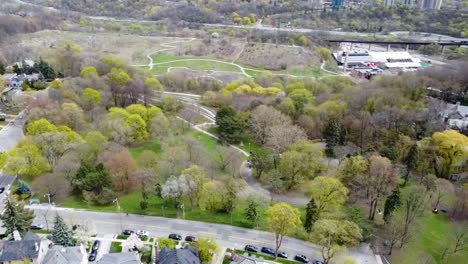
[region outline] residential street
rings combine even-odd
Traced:
[[[16,146],[17,143],[24,137],[23,128],[24,124],[26,120],[24,113],[22,112],[16,117],[12,123],[12,124],[8,125],[0,131],[0,153],[4,152]]]
[[[141,229],[149,231],[151,237],[167,237],[169,233],[177,233],[185,237],[186,235],[205,236],[210,236],[216,238],[220,246],[232,248],[233,247],[242,249],[246,244],[250,244],[260,247],[265,246],[274,247],[275,243],[274,235],[267,232],[231,226],[178,219],[173,219],[158,217],[135,215],[128,215],[123,214],[95,212],[62,208],[52,207],[47,216],[50,225],[56,212],[60,214],[69,225],[79,223],[86,220],[91,220],[95,226],[100,238],[106,234],[118,234],[124,229],[129,228],[135,230]],[[283,245],[281,249],[289,254],[290,258],[299,253],[305,254],[313,259],[321,259],[318,247],[312,244],[299,240],[287,237],[283,241]],[[359,249],[349,250],[348,255],[355,257],[360,264],[373,264],[378,262],[370,249],[364,250],[368,246],[364,246]],[[48,205],[34,205],[28,207],[35,211],[37,217],[35,222],[44,224],[46,226],[44,214],[48,209]]]

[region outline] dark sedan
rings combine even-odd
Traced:
[[[96,260],[97,252],[98,251],[92,251],[89,256],[88,259],[89,262],[92,262]]]
[[[304,255],[297,255],[294,257],[294,261],[295,260],[302,263],[309,263],[309,259]]]
[[[193,236],[189,236],[191,235],[185,237],[185,241],[190,242],[196,242],[198,241],[197,237]]]
[[[98,250],[100,246],[100,242],[99,240],[95,240],[92,247],[92,251],[96,251]]]
[[[182,240],[182,236],[178,234],[171,234],[167,237],[174,240],[178,240],[178,241]]]
[[[258,248],[252,245],[246,245],[244,248],[244,250],[249,252],[253,252],[257,253],[258,252]]]
[[[266,254],[273,255],[274,257],[275,253],[275,250],[272,248],[266,247],[262,247],[261,250],[261,252]]]
[[[130,235],[136,232],[134,232],[134,231],[130,229],[127,229],[122,232],[124,235]]]

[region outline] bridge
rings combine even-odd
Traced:
[[[332,43],[351,43],[351,50],[354,43],[359,44],[369,44],[369,50],[372,44],[383,45],[387,45],[387,51],[391,50],[390,49],[391,45],[406,45],[406,51],[408,51],[410,45],[416,46],[437,45],[442,47],[442,52],[444,52],[446,46],[457,46],[459,47],[463,45],[468,45],[468,40],[458,41],[432,41],[434,42],[426,41],[392,41],[370,40],[361,40],[341,39],[334,40],[326,40],[327,42]]]

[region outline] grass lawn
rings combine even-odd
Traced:
[[[6,125],[6,121],[0,121],[0,126],[2,126]]]
[[[449,238],[452,233],[453,227],[448,219],[444,215],[428,214],[421,219],[421,225],[417,230],[417,235],[412,236],[411,240],[403,248],[394,254],[391,259],[393,263],[416,263],[424,256],[431,255],[434,259],[436,263],[452,264],[465,263],[468,258],[468,250],[460,251],[455,255],[450,255],[454,247],[450,246],[447,256],[442,262],[441,257],[444,250],[447,245],[453,245],[450,243],[454,240]]]
[[[216,139],[205,134],[196,130],[191,130],[189,133],[191,136],[201,143],[207,152],[213,157],[216,153],[217,152],[216,148],[220,145]]]
[[[247,252],[243,250],[236,249],[236,254],[240,255],[244,255],[246,253],[250,256],[258,258],[260,257],[266,260],[274,261],[274,257],[272,256],[260,253]],[[278,259],[274,262],[288,264],[294,263],[295,264],[300,262],[280,258],[276,258]],[[231,251],[228,247],[227,252],[231,252]],[[278,250],[281,251],[281,250],[282,249]]]
[[[126,235],[120,234],[118,235],[117,235],[116,239],[120,239],[125,240],[130,236]]]
[[[158,140],[153,140],[136,147],[133,147],[129,149],[134,159],[136,159],[140,156],[143,151],[148,150],[155,152],[157,154],[158,154],[162,153],[162,149],[160,144]]]
[[[122,247],[121,242],[112,242],[111,245],[110,252],[113,253],[117,253],[122,252]]]

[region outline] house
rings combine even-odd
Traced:
[[[45,264],[86,264],[88,263],[86,250],[83,245],[74,247],[65,247],[56,245],[49,249],[42,263]]]
[[[127,252],[123,253],[112,253],[104,255],[100,260],[95,263],[99,264],[141,264],[140,257],[138,253],[136,252]]]
[[[8,241],[0,241],[0,263],[15,263],[19,261],[27,260],[31,260],[33,264],[41,264],[48,250],[51,243],[48,239],[42,239],[37,235],[29,231],[25,234],[23,238],[15,231],[14,240]]]
[[[163,248],[159,254],[159,258],[157,262],[159,264],[200,264],[200,262],[197,249],[194,248],[189,245],[187,245],[183,248],[171,250],[170,250],[166,248]]]
[[[447,108],[444,112],[444,119],[447,124],[449,128],[458,130],[463,131],[467,131],[468,129],[468,106],[463,106],[458,102],[455,104],[447,104]]]

